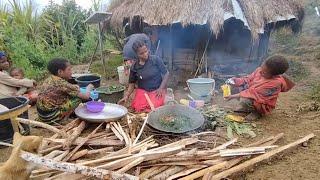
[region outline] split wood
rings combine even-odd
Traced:
[[[91,137],[91,136],[95,134],[103,124],[102,122],[98,127],[87,136],[82,142],[83,143],[81,143],[70,152],[71,153],[67,155],[62,161],[66,162],[67,161],[83,146]]]
[[[286,145],[273,150],[262,155],[258,156],[243,163],[229,169],[218,174],[213,176],[211,179],[214,180],[222,179],[227,177],[235,173],[242,171],[247,168],[252,166],[255,164],[268,159],[279,153],[294,147],[305,142],[306,142],[315,137],[316,136],[312,133],[296,141]]]
[[[70,149],[71,146],[74,140],[78,137],[79,137],[82,132],[85,128],[86,124],[85,121],[81,121],[80,125],[74,129],[72,134],[67,138],[63,144],[63,149],[66,150]]]

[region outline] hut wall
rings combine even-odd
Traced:
[[[197,67],[197,63],[203,55],[204,50],[208,41],[207,53],[205,56],[208,60],[208,70],[212,71],[216,74],[229,75],[246,74],[251,72],[260,65],[267,53],[268,48],[269,36],[268,32],[259,36],[258,40],[253,40],[250,31],[246,29],[241,21],[233,19],[226,21],[222,31],[218,36],[211,34],[208,30],[209,28],[205,25],[191,25],[183,28],[180,24],[169,26],[158,27],[158,32],[160,43],[160,53],[158,53],[164,60],[165,64],[169,65],[169,63],[172,59],[172,67],[171,71],[179,71],[183,70],[190,71],[195,71]],[[205,68],[201,70],[205,73]]]

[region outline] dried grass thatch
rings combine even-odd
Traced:
[[[151,25],[168,25],[176,22],[180,22],[184,25],[193,24],[208,24],[213,32],[214,33],[218,34],[226,19],[234,17],[243,21],[246,26],[251,30],[252,34],[256,35],[262,31],[266,23],[275,22],[295,18],[300,19],[303,11],[301,3],[297,0],[162,0],[164,1],[156,0],[119,0],[109,9],[113,14],[111,20],[111,24],[117,27],[121,27],[124,18],[128,17],[131,19],[135,16],[139,16],[143,17],[145,22]]]

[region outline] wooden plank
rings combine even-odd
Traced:
[[[247,168],[252,166],[255,164],[268,159],[279,153],[294,147],[305,142],[306,142],[315,137],[316,136],[312,133],[296,141],[291,143],[284,146],[282,146],[269,152],[254,158],[247,161],[243,163],[229,169],[225,171],[213,176],[211,179],[214,180],[222,179],[227,177],[237,172],[242,171]]]

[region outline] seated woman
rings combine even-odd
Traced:
[[[39,93],[37,104],[37,109],[39,117],[39,120],[49,123],[52,123],[63,119],[69,116],[74,110],[80,104],[82,99],[85,100],[90,100],[90,92],[93,88],[93,85],[87,86],[87,90],[85,94],[81,93],[79,86],[68,83],[67,80],[71,79],[72,73],[71,64],[65,59],[57,58],[51,60],[48,64],[48,69],[51,74],[51,76],[45,80],[43,84],[40,88]]]
[[[25,89],[29,89],[34,88],[36,84],[34,80],[32,80],[25,78],[17,79],[11,76],[8,72],[8,69],[9,71],[11,65],[8,60],[6,55],[4,52],[0,52],[0,98],[4,98],[14,96],[18,95],[17,94],[19,89],[23,88]],[[29,91],[29,93],[33,95],[31,96],[30,96],[26,94],[21,94],[27,96],[31,102],[35,102],[37,99],[37,94]]]
[[[156,56],[150,55],[147,47],[145,43],[141,41],[136,41],[131,48],[136,52],[138,59],[130,68],[129,83],[128,91],[125,94],[124,98],[119,101],[118,103],[127,102],[130,96],[134,90],[136,82],[138,88],[135,92],[135,96],[133,100],[131,105],[133,109],[137,112],[150,112],[150,107],[146,99],[144,94],[149,95],[150,99],[156,108],[164,104],[164,99],[165,91],[169,77],[169,73],[165,66],[163,62],[160,58]]]

